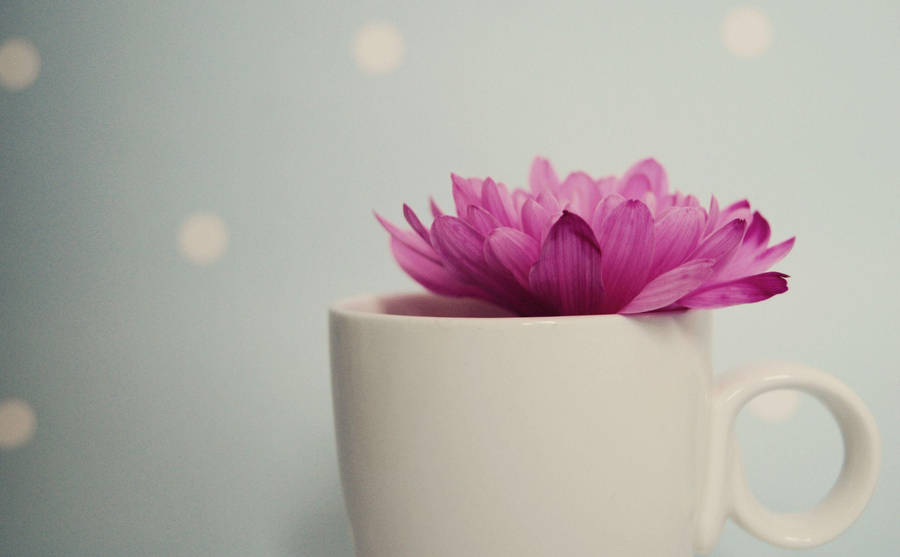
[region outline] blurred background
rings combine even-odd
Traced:
[[[885,449],[881,483],[865,515],[838,541],[804,553],[809,556],[894,555],[900,542],[900,371],[897,357],[898,191],[900,5],[895,1],[686,1],[431,2],[169,1],[152,2],[4,0],[0,10],[0,556],[176,555],[350,557],[353,551],[339,484],[332,425],[325,307],[336,298],[360,293],[419,289],[394,264],[372,209],[399,220],[402,201],[425,213],[430,194],[448,207],[451,171],[523,184],[533,155],[549,156],[560,172],[621,173],[636,159],[653,155],[666,165],[673,187],[728,202],[747,196],[771,220],[776,241],[796,234],[798,246],[777,269],[792,274],[790,293],[759,304],[717,311],[715,362],[721,371],[748,360],[787,359],[815,364],[847,382],[870,405],[882,429]],[[826,492],[841,467],[841,439],[829,414],[814,400],[783,391],[757,400],[738,425],[752,487],[764,502],[781,511],[808,508]],[[714,555],[720,557],[794,555],[765,545],[729,523]]]

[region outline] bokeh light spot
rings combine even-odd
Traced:
[[[226,251],[228,243],[228,233],[225,223],[219,216],[209,213],[195,213],[186,218],[178,231],[178,250],[186,260],[199,265],[206,265],[217,261]]]
[[[36,47],[29,40],[22,38],[9,38],[0,45],[0,85],[9,90],[14,91],[22,90],[32,85],[40,73],[41,61],[40,55]]]
[[[773,27],[771,21],[765,13],[754,7],[745,6],[734,9],[725,17],[721,29],[723,43],[732,54],[742,57],[755,57],[761,55],[771,46],[773,39]]]
[[[405,53],[404,39],[396,27],[392,23],[381,21],[373,21],[367,23],[360,28],[355,37],[352,48],[352,53],[360,70],[366,73],[375,75],[386,74],[395,70],[403,61]]]
[[[35,434],[37,423],[35,413],[29,404],[22,399],[11,398],[0,401],[0,449],[8,450],[18,448],[29,442]]]

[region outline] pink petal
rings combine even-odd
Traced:
[[[636,200],[628,200],[614,210],[602,224],[598,240],[603,256],[602,282],[605,294],[604,310],[613,314],[630,302],[646,285],[648,274],[653,257],[654,243],[654,231],[652,215],[646,205]]]
[[[545,234],[549,229],[550,225],[550,216],[542,206],[532,199],[528,199],[522,207],[521,214],[522,228],[524,232],[532,237],[539,242],[541,242]]]
[[[554,193],[548,190],[539,194],[536,199],[539,204],[546,210],[551,217],[560,213],[563,209]]]
[[[414,211],[405,203],[403,207],[404,216],[408,223],[419,236],[429,245],[431,244],[428,230],[423,225]]]
[[[620,205],[625,202],[625,198],[618,194],[611,194],[602,200],[596,207],[591,219],[591,226],[596,236],[599,235],[603,223],[610,214]]]
[[[431,232],[436,251],[440,254],[447,269],[462,282],[474,285],[487,294],[486,299],[521,314],[525,314],[532,311],[538,311],[530,293],[523,288],[508,274],[498,274],[489,269],[485,261],[483,247],[485,239],[484,235],[461,219],[448,216],[443,216],[435,219]]]
[[[412,249],[396,238],[391,238],[390,244],[393,255],[399,266],[412,278],[428,290],[438,294],[452,296],[469,296],[484,297],[477,289],[460,281],[448,272],[442,264],[424,256]]]
[[[608,176],[596,180],[596,185],[598,192],[601,197],[607,196],[613,193],[617,183],[618,179],[614,176]]]
[[[537,262],[540,252],[540,245],[534,238],[518,230],[506,227],[502,227],[495,230],[489,235],[484,245],[484,257],[487,265],[498,271],[503,270],[510,272],[519,284],[526,288],[530,287],[528,277],[530,268]]]
[[[502,226],[498,219],[488,212],[480,207],[471,204],[468,208],[466,221],[478,231],[485,236],[489,234],[494,230]]]
[[[754,263],[761,270],[766,270],[780,261],[791,251],[795,243],[796,237],[792,238],[768,248],[760,255],[756,259]]]
[[[652,157],[638,162],[629,169],[621,179],[619,193],[627,198],[640,199],[646,191],[658,196],[665,194],[668,190],[668,180],[664,168]]]
[[[749,202],[745,199],[734,203],[721,211],[720,218],[720,223],[727,223],[735,219],[739,219],[749,221],[752,215]]]
[[[548,190],[554,190],[559,184],[559,180],[549,161],[541,157],[535,157],[532,163],[529,179],[530,190],[535,194]]]
[[[591,314],[600,311],[603,301],[603,289],[601,285],[601,254],[589,226],[579,217],[573,213],[565,212],[552,227],[544,244],[538,261],[532,268],[529,275],[529,282],[532,292],[559,314],[566,315]]]
[[[490,213],[504,226],[511,226],[514,221],[514,212],[511,199],[508,192],[505,187],[498,186],[491,178],[486,178],[483,184],[482,191],[482,206]]]
[[[596,205],[600,199],[599,191],[591,177],[583,172],[574,172],[569,175],[559,187],[560,196],[570,199],[569,210],[576,213],[584,219],[589,221]]]
[[[703,238],[714,232],[717,226],[719,217],[719,206],[716,197],[712,194],[710,201],[710,206],[705,229],[703,233]]]
[[[435,250],[442,258],[446,266],[458,276],[465,281],[477,284],[485,281],[487,277],[484,267],[483,252],[484,235],[461,219],[449,216],[443,216],[436,219],[432,226],[431,235]]]
[[[717,276],[717,281],[731,280],[739,277],[758,274],[767,270],[784,258],[791,250],[795,242],[795,237],[768,248],[761,252],[751,254],[747,257],[738,261],[737,257],[727,264]]]
[[[744,236],[742,247],[747,246],[753,248],[766,246],[769,241],[771,232],[768,221],[756,210]]]
[[[402,230],[376,212],[373,213],[378,221],[389,233],[393,239],[395,239],[421,255],[439,262],[439,258],[430,244],[425,242],[421,237],[412,231]]]
[[[680,305],[690,308],[704,308],[708,309],[761,301],[788,290],[786,279],[788,275],[776,272],[768,272],[710,286],[704,287],[679,300]]]
[[[481,201],[481,181],[475,178],[467,179],[455,174],[451,174],[453,187],[452,192],[457,211],[457,215],[461,217],[465,216],[469,205],[480,205]]]
[[[652,311],[668,306],[699,287],[710,277],[713,271],[713,260],[704,259],[700,260],[693,260],[660,275],[648,283],[644,289],[623,309],[619,313],[628,314]]]
[[[672,269],[681,264],[697,247],[704,225],[705,216],[702,209],[691,207],[677,207],[668,211],[665,216],[655,223],[655,240],[654,257],[649,276],[654,277]]]
[[[733,256],[741,241],[746,223],[742,220],[738,219],[734,219],[704,240],[691,256],[692,259],[712,259],[716,261],[716,270],[721,269],[729,260]]]
[[[435,201],[432,196],[429,200],[430,202],[430,208],[433,218],[438,218],[444,214]]]

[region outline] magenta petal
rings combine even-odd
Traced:
[[[405,203],[403,207],[404,216],[408,223],[413,229],[426,243],[430,245],[430,238],[428,230],[423,225],[414,211]]]
[[[433,218],[438,218],[444,214],[435,201],[432,196],[429,200],[430,204],[430,208]]]
[[[735,252],[739,245],[743,236],[745,225],[745,221],[738,219],[734,219],[722,227],[701,243],[700,245],[691,256],[692,259],[712,259],[716,261],[716,268],[717,270],[723,267]]]
[[[547,212],[551,217],[560,213],[563,209],[554,193],[548,190],[541,193],[537,196],[536,200]]]
[[[530,189],[534,194],[538,194],[546,190],[554,190],[559,184],[559,180],[551,164],[547,159],[540,157],[535,157],[532,163],[530,172],[529,181]]]
[[[376,212],[373,213],[380,224],[388,231],[392,238],[397,240],[418,253],[423,256],[439,262],[439,258],[430,244],[425,242],[419,235],[411,231],[401,229],[386,219]]]
[[[654,229],[652,216],[648,208],[638,200],[628,200],[612,212],[602,224],[598,239],[603,258],[602,284],[605,292],[604,312],[615,313],[631,301],[645,286],[653,257],[654,245]]]
[[[482,193],[482,206],[490,213],[504,226],[511,226],[513,222],[512,214],[513,210],[512,203],[508,193],[505,188],[501,189],[492,179],[488,178],[483,182]]]
[[[679,265],[694,251],[698,244],[704,225],[705,216],[702,209],[691,207],[679,207],[668,210],[665,216],[655,223],[655,240],[654,257],[649,276],[654,277],[672,269]]]
[[[438,294],[452,296],[479,296],[478,290],[470,285],[465,284],[449,273],[445,267],[432,259],[425,257],[402,242],[395,238],[391,238],[391,249],[395,259],[400,267],[412,278],[427,289]]]
[[[734,203],[723,210],[720,215],[720,222],[727,223],[735,219],[739,219],[749,221],[752,215],[749,201],[745,199]]]
[[[713,271],[714,261],[707,259],[702,260],[693,260],[660,275],[648,283],[644,289],[623,309],[619,313],[628,314],[652,311],[668,306],[699,287],[710,277]]]
[[[706,222],[706,226],[703,233],[703,238],[711,234],[715,231],[718,224],[719,214],[719,205],[716,197],[712,194],[710,201],[710,206]]]
[[[596,236],[599,235],[603,223],[610,214],[620,205],[625,202],[625,198],[618,194],[611,194],[605,198],[596,206],[591,219],[591,226]]]
[[[767,245],[769,241],[771,232],[768,221],[756,210],[744,236],[742,247],[745,246],[752,248],[763,247]]]
[[[441,256],[445,264],[461,278],[478,283],[484,280],[486,276],[482,252],[484,239],[484,235],[462,220],[451,216],[443,216],[436,219],[432,225],[431,236],[435,249]]]
[[[489,234],[495,229],[501,226],[501,224],[496,217],[480,207],[471,204],[468,208],[466,221],[477,230],[485,236]]]
[[[540,252],[540,245],[534,238],[518,230],[506,227],[502,227],[495,230],[489,235],[484,245],[484,255],[486,263],[496,271],[504,270],[510,272],[519,284],[526,288],[529,288],[529,270],[537,262]]]
[[[764,252],[758,256],[754,262],[754,266],[756,266],[761,270],[766,270],[777,263],[787,255],[792,249],[795,243],[796,237],[792,238],[768,248]]]
[[[769,272],[701,288],[678,301],[683,307],[710,309],[740,304],[758,302],[787,291],[788,287],[785,279],[789,276],[778,272]]]
[[[777,263],[789,253],[793,247],[795,242],[795,238],[791,238],[787,240],[755,254],[751,253],[739,260],[737,255],[729,264],[725,266],[717,276],[717,281],[723,281],[738,278],[744,276],[759,274],[767,270]]]
[[[465,217],[468,206],[481,204],[481,181],[475,178],[467,179],[455,174],[451,174],[452,182],[452,192],[457,211],[457,215],[461,217]]]
[[[600,311],[603,301],[603,289],[601,279],[601,254],[589,226],[579,217],[573,213],[565,212],[550,230],[541,251],[539,259],[531,269],[529,276],[529,282],[532,292],[558,313],[564,315],[594,314]]]
[[[619,193],[626,198],[635,199],[641,199],[644,194],[649,192],[656,196],[660,196],[668,192],[668,179],[664,169],[654,158],[648,158],[637,163],[628,170],[622,178]]]
[[[534,200],[528,198],[522,206],[521,214],[522,228],[524,232],[539,242],[541,242],[545,234],[549,229],[550,225],[550,216],[544,208]]]

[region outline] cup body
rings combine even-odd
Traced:
[[[333,396],[341,476],[358,557],[555,557],[561,555],[615,555],[619,557],[687,557],[691,555],[706,464],[711,396],[710,313],[702,311],[672,312],[627,317],[618,315],[524,318],[501,317],[484,305],[426,295],[357,298],[332,307],[330,318]]]

